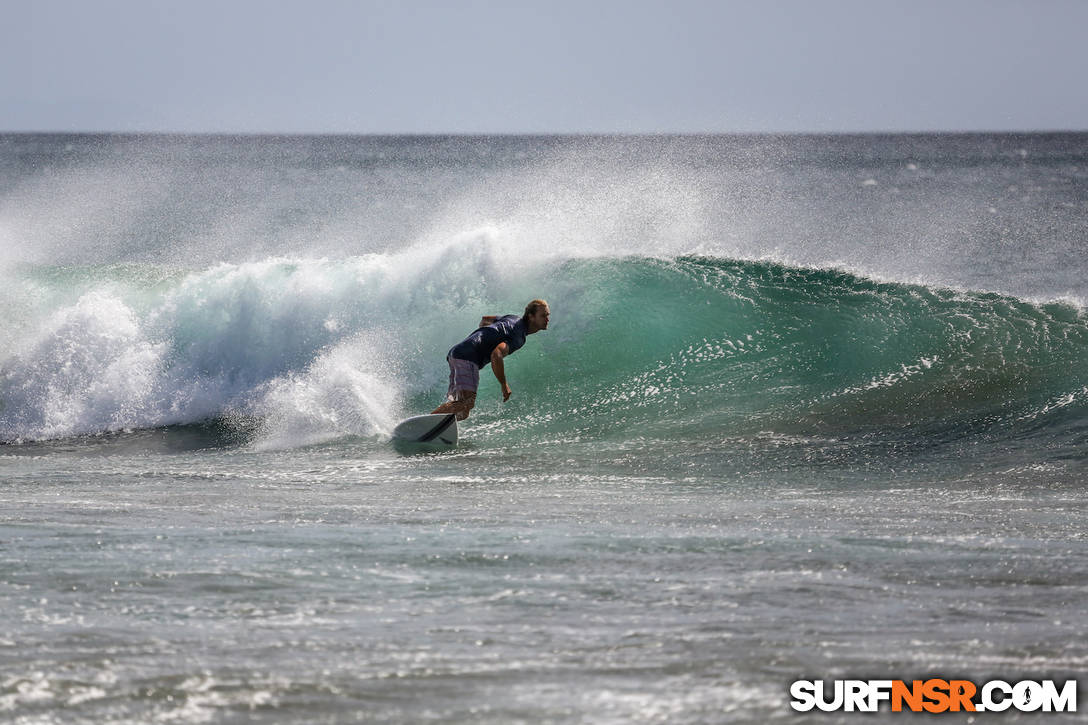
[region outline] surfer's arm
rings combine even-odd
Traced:
[[[481,319],[478,327],[485,327],[495,322],[499,318],[494,315],[484,315]]]
[[[493,371],[502,388],[503,398],[504,402],[508,400],[512,392],[506,380],[503,359],[506,356],[508,349],[507,343],[503,342],[498,345],[491,353],[491,363]]]

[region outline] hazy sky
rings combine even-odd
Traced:
[[[860,131],[1088,129],[1088,0],[660,0],[489,0],[0,0],[0,131],[336,132],[351,133]]]

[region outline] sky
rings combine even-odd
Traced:
[[[451,133],[731,133],[1088,130],[1088,42],[1088,0],[505,0],[0,0],[0,132]]]

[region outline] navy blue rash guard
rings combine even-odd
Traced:
[[[490,363],[491,354],[496,347],[503,342],[507,343],[509,355],[524,346],[527,333],[526,325],[518,315],[506,315],[487,326],[479,328],[462,341],[449,350],[448,356],[473,362],[481,369]]]

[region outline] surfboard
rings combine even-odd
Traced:
[[[411,417],[400,422],[393,431],[394,440],[416,443],[423,443],[442,446],[456,446],[458,438],[458,434],[456,418],[455,414],[431,414]]]

